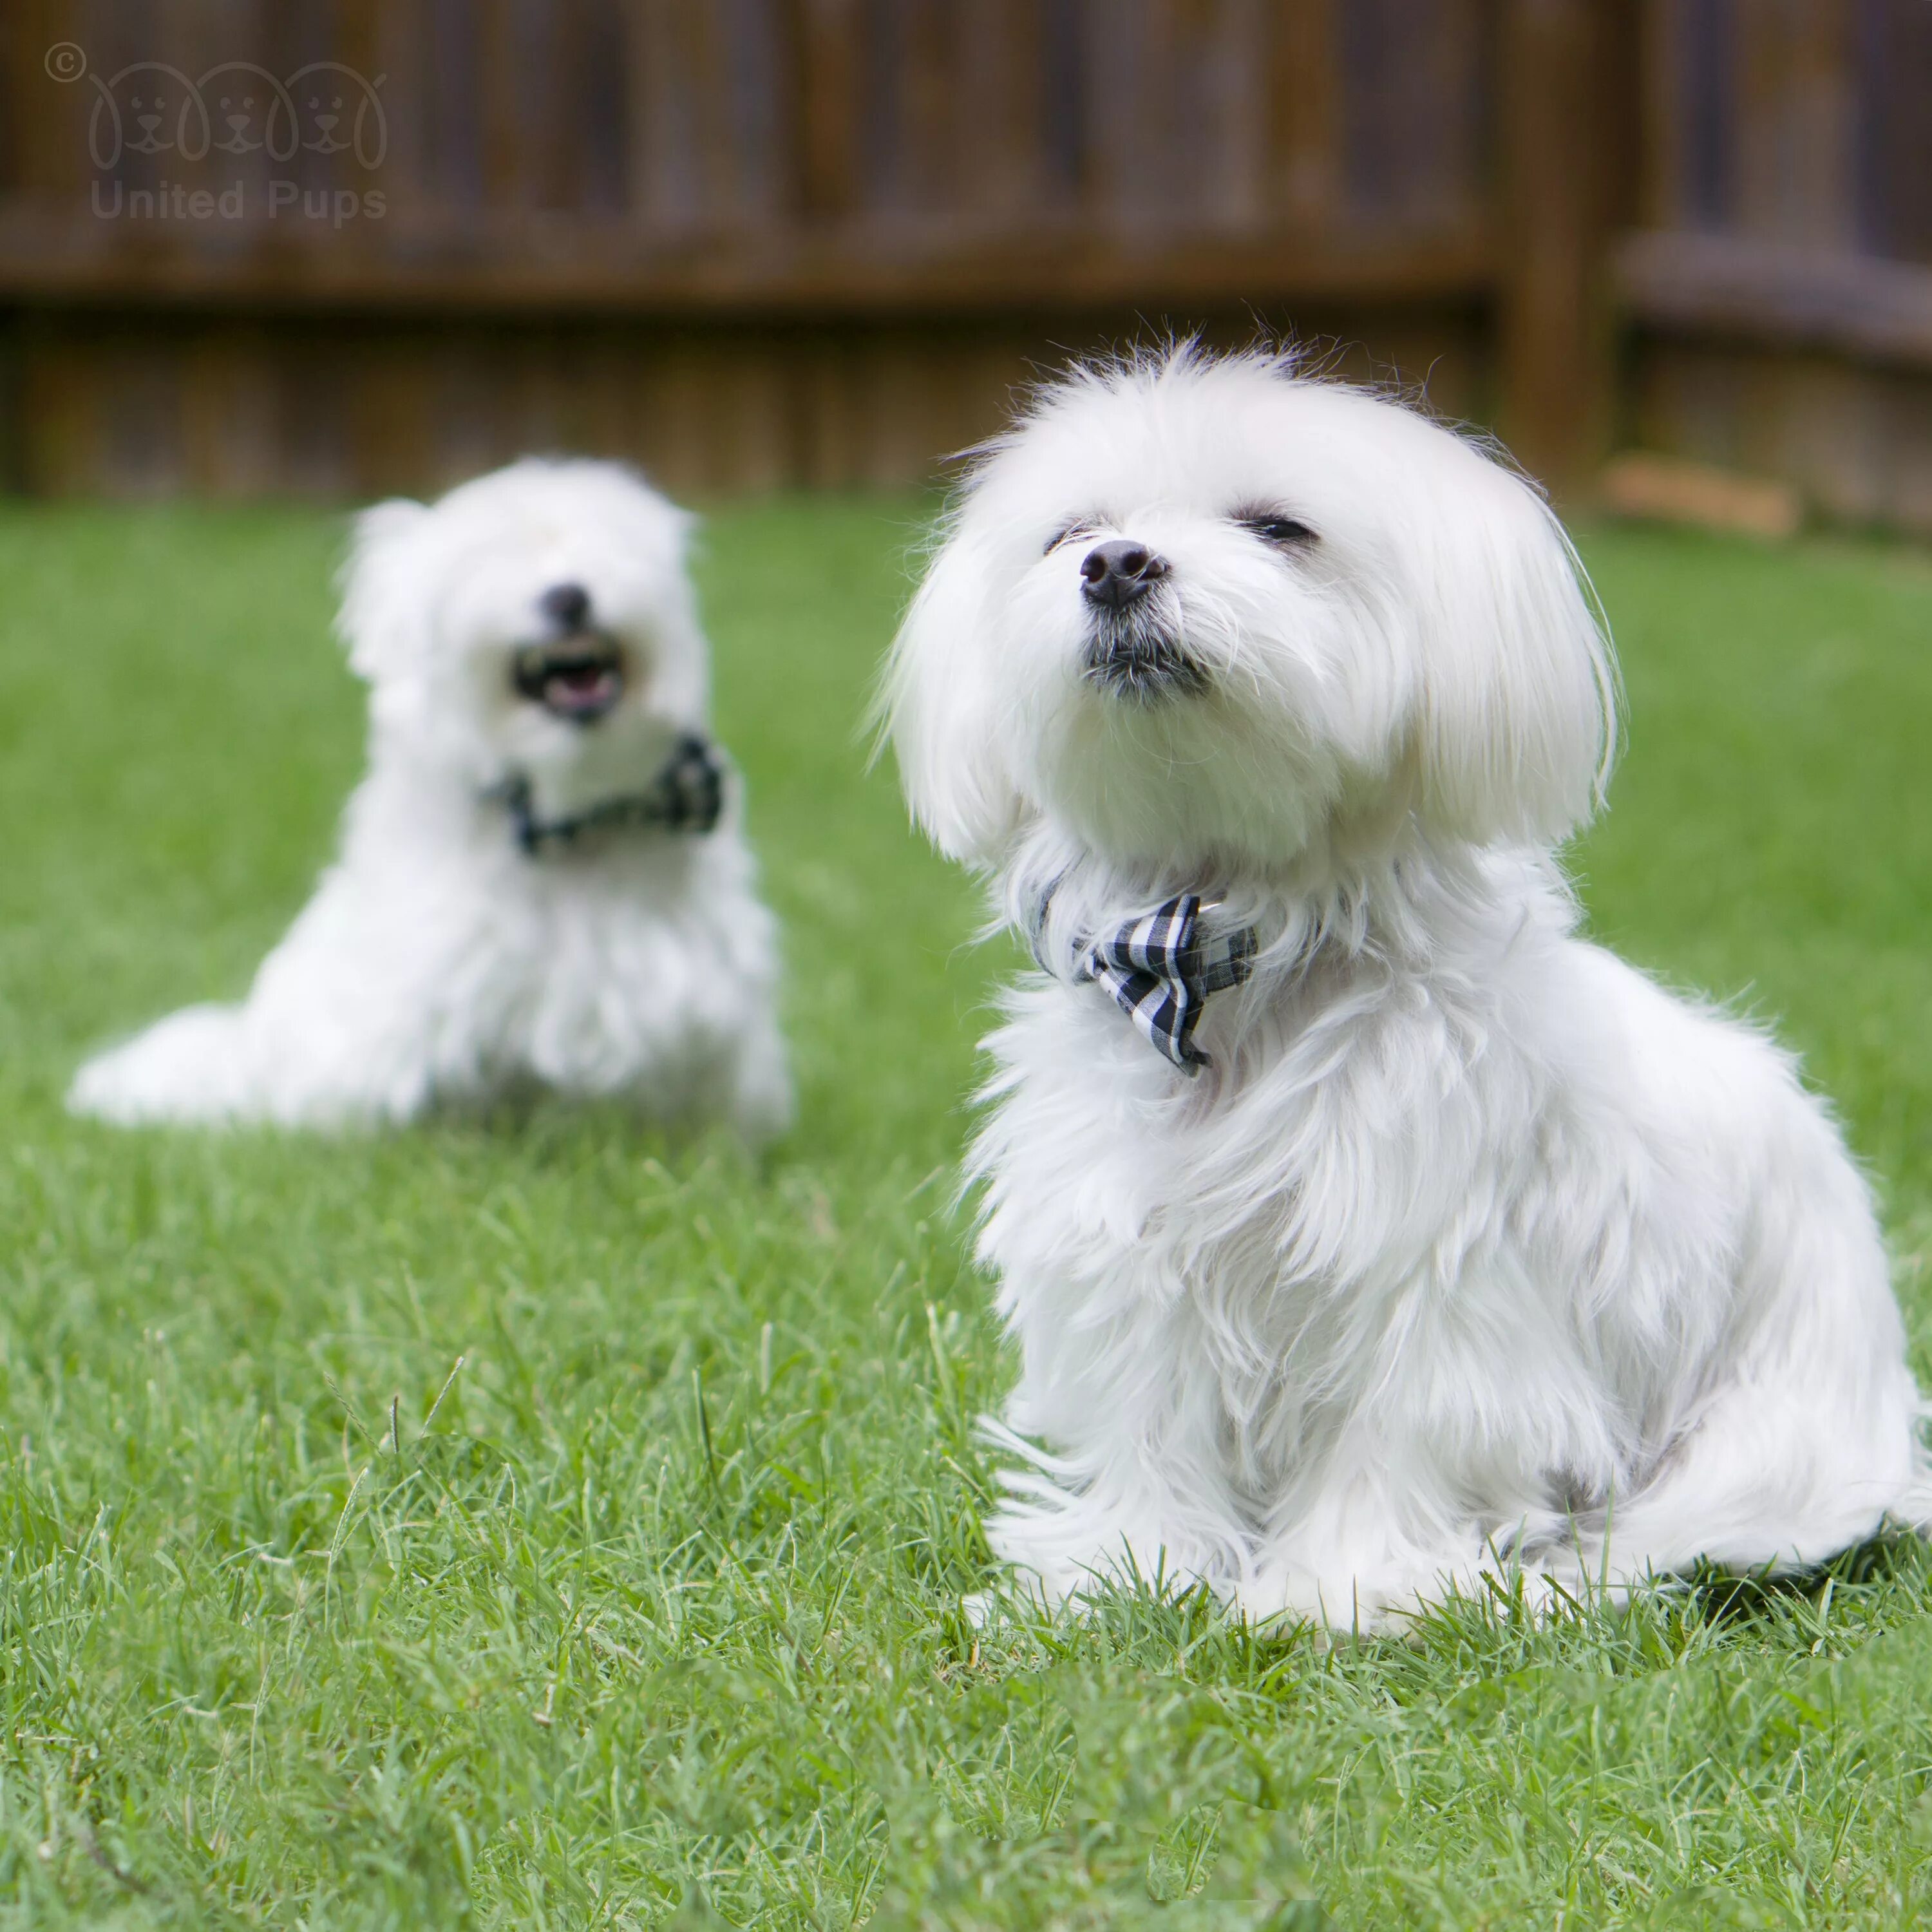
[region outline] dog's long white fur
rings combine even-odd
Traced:
[[[1048,958],[1179,890],[1204,890],[1264,941],[1252,980],[1212,1000],[1197,1039],[1213,1065],[1191,1080],[1157,1057],[1097,986],[1035,973],[1010,992],[971,1165],[984,1209],[980,1250],[1023,1362],[1008,1414],[1012,1497],[988,1526],[994,1550],[1050,1600],[1128,1573],[1204,1580],[1251,1611],[1378,1628],[1510,1563],[1543,1595],[1713,1564],[1789,1570],[1932,1511],[1916,1394],[1869,1193],[1827,1111],[1762,1032],[1658,985],[1584,938],[1556,849],[1598,802],[1613,740],[1612,662],[1562,529],[1534,489],[1473,444],[1371,393],[1300,377],[1283,358],[1180,354],[1080,372],[1051,389],[976,467],[895,647],[882,700],[914,812],[942,848],[988,875],[1000,917],[1024,928],[1046,902]],[[1204,692],[1136,699],[1088,674],[1094,631],[1079,574],[1090,543],[1120,536],[1165,558],[1164,621],[1207,679]],[[1294,518],[1312,537],[1270,544],[1239,519]]]
[[[70,1096],[75,1108],[122,1122],[261,1120],[329,1127],[408,1120],[436,1102],[476,1102],[533,1087],[624,1100],[654,1118],[727,1120],[754,1139],[781,1129],[791,1108],[785,1055],[774,1009],[778,960],[774,922],[759,898],[732,787],[723,821],[708,835],[634,829],[598,833],[575,848],[526,856],[490,788],[512,772],[527,778],[538,812],[554,818],[647,786],[681,733],[705,724],[709,658],[684,563],[689,519],[625,470],[597,463],[530,460],[463,485],[433,506],[392,502],[364,514],[346,574],[342,625],[352,666],[371,687],[368,770],[349,805],[338,858],[239,1005],[191,1006],[84,1066]],[[617,707],[590,725],[554,717],[513,688],[513,653],[544,633],[538,598],[566,582],[588,592],[595,623],[623,648],[628,676]]]

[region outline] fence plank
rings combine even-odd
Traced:
[[[1932,262],[1932,10],[1912,0],[1864,0],[1858,10],[1855,61],[1858,104],[1856,164],[1859,244],[1872,252],[1922,262]]]
[[[1603,0],[1508,0],[1503,20],[1502,129],[1510,250],[1504,266],[1500,332],[1503,386],[1499,413],[1504,435],[1520,460],[1560,496],[1580,493],[1593,475],[1608,416],[1608,364],[1593,283],[1604,194],[1594,164],[1603,140],[1595,80],[1609,50]]]
[[[848,216],[862,201],[860,170],[861,83],[863,69],[861,0],[797,0],[796,54],[796,118],[800,132],[799,172],[800,210],[808,220],[834,220]]]
[[[1791,17],[1790,90],[1782,182],[1788,210],[1785,226],[1790,238],[1810,247],[1847,252],[1857,245],[1854,168],[1852,0],[1810,0]]]
[[[1640,222],[1646,227],[1661,229],[1688,225],[1684,132],[1684,62],[1681,56],[1682,0],[1642,0],[1639,30],[1640,55]]]
[[[1289,226],[1312,230],[1327,227],[1337,216],[1342,180],[1336,106],[1339,90],[1335,15],[1339,0],[1291,0],[1274,15],[1273,57],[1269,64],[1270,122],[1274,131],[1274,207]]]
[[[1732,0],[1730,74],[1736,104],[1730,160],[1734,184],[1728,222],[1738,231],[1770,242],[1785,238],[1780,227],[1785,211],[1781,192],[1784,112],[1787,103],[1787,26],[1777,0]]]
[[[958,0],[957,86],[971,111],[959,115],[952,128],[956,208],[966,227],[978,231],[1048,218],[1064,192],[1049,163],[1046,122],[1054,107],[1046,55],[1051,8],[1036,0]]]
[[[99,44],[89,48],[85,10],[80,0],[22,0],[0,25],[4,75],[0,80],[0,180],[7,190],[54,202],[83,197],[88,179],[86,118],[94,94],[86,69],[100,56]]]

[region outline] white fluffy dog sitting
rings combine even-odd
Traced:
[[[625,1100],[656,1119],[728,1121],[753,1139],[779,1130],[790,1114],[789,1078],[775,1012],[776,935],[739,830],[736,782],[706,736],[709,658],[684,565],[688,518],[619,466],[530,460],[463,485],[433,506],[388,502],[358,520],[340,622],[352,667],[371,687],[369,770],[349,806],[339,856],[241,1004],[184,1010],[82,1067],[70,1097],[74,1108],[121,1122],[261,1120],[322,1126],[404,1121],[438,1102],[475,1102],[537,1088]]]
[[[988,1531],[994,1550],[1051,1601],[1123,1574],[1207,1582],[1249,1610],[1373,1628],[1516,1564],[1533,1597],[1712,1564],[1778,1570],[1809,1565],[1929,1506],[1916,1393],[1868,1192],[1828,1115],[1758,1031],[1670,993],[1576,934],[1578,909],[1552,851],[1597,803],[1611,747],[1615,673],[1560,526],[1534,490],[1475,447],[1409,410],[1258,356],[1217,361],[1186,353],[1074,375],[983,454],[896,643],[883,700],[913,811],[940,848],[984,872],[1043,969],[1011,992],[973,1166],[985,1208],[981,1251],[1024,1358],[1008,1436],[1040,1438]]]

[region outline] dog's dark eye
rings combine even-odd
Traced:
[[[1298,519],[1270,512],[1243,513],[1234,519],[1240,526],[1268,543],[1283,549],[1299,549],[1316,541],[1317,534],[1311,526]]]
[[[1098,526],[1091,519],[1078,519],[1062,526],[1054,532],[1044,547],[1042,555],[1049,555],[1067,543],[1077,538],[1093,535]]]

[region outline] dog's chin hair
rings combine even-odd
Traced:
[[[1204,695],[1211,682],[1206,667],[1189,651],[1170,613],[1158,608],[1147,610],[1135,604],[1122,611],[1097,614],[1084,654],[1083,674],[1087,681],[1120,698],[1149,707],[1174,698]]]

